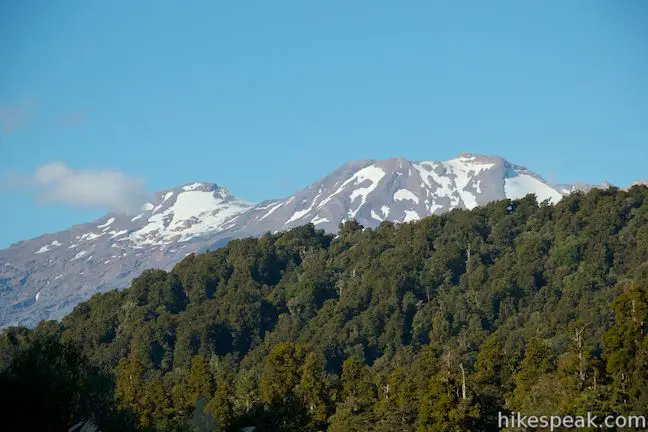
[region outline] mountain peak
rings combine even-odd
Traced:
[[[462,152],[458,154],[457,158],[462,159],[472,159],[476,156],[469,152]]]
[[[285,230],[310,223],[329,232],[336,232],[340,221],[354,219],[366,227],[374,227],[385,221],[404,223],[458,209],[472,209],[495,200],[516,199],[533,192],[539,201],[550,200],[553,204],[570,192],[571,186],[556,188],[531,171],[508,162],[501,157],[462,152],[457,158],[446,161],[410,161],[400,157],[377,160],[360,160],[347,163],[304,189],[286,198],[268,200],[256,205],[236,198],[226,189],[214,183],[199,181],[184,184],[155,194],[136,215],[110,214],[93,222],[77,225],[65,231],[45,235],[13,245],[0,252],[0,327],[12,324],[34,325],[41,319],[57,318],[96,292],[125,286],[146,268],[170,268],[187,254],[211,248],[231,239]]]
[[[193,182],[191,183],[187,183],[174,189],[180,189],[184,191],[195,191],[212,192],[220,189],[224,189],[215,183],[205,182]]]

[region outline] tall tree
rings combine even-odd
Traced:
[[[604,336],[606,368],[613,381],[613,408],[619,412],[626,412],[641,407],[643,402],[648,402],[648,339],[646,335],[648,328],[648,291],[634,281],[624,288],[622,293],[613,303],[612,307],[615,313],[615,324],[608,330]]]

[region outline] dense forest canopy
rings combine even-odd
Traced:
[[[0,382],[3,406],[3,427],[18,425],[15,430],[62,430],[88,418],[104,430],[238,430],[251,425],[262,431],[462,431],[497,430],[497,412],[540,414],[646,414],[648,393],[648,188],[637,186],[627,191],[613,188],[569,195],[556,205],[538,203],[532,195],[516,201],[499,201],[471,211],[459,210],[407,224],[382,223],[377,229],[365,229],[354,221],[343,222],[336,237],[307,225],[286,232],[232,241],[223,249],[184,258],[172,271],[147,270],[125,290],[97,294],[59,322],[43,322],[36,329],[10,328],[0,335]]]

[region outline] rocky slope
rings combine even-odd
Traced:
[[[463,154],[448,161],[411,162],[403,159],[370,160],[348,163],[305,189],[287,198],[254,204],[236,198],[225,189],[211,183],[192,183],[159,193],[152,202],[144,203],[140,214],[133,216],[110,214],[96,221],[75,226],[67,230],[20,242],[0,251],[0,327],[19,325],[33,326],[43,319],[59,318],[96,292],[123,287],[146,268],[170,268],[187,254],[223,245],[230,239],[282,230],[309,223],[334,233],[340,222],[347,219],[355,219],[365,226],[374,227],[384,220],[406,222],[456,209],[471,209],[494,200],[519,198],[533,192],[540,201],[548,200],[553,203],[574,190],[588,190],[588,185],[550,185],[535,173],[498,157]]]

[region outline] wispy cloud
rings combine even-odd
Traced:
[[[79,206],[102,208],[115,212],[124,213],[133,213],[138,211],[143,203],[147,201],[150,197],[146,189],[145,181],[118,171],[102,170],[79,170],[73,169],[61,162],[51,162],[37,168],[34,172],[29,174],[17,173],[7,173],[6,184],[11,189],[25,189],[35,192],[39,201],[44,204],[61,203]]]
[[[38,104],[33,101],[28,101],[17,104],[0,104],[0,133],[9,134],[17,129],[26,125]]]

